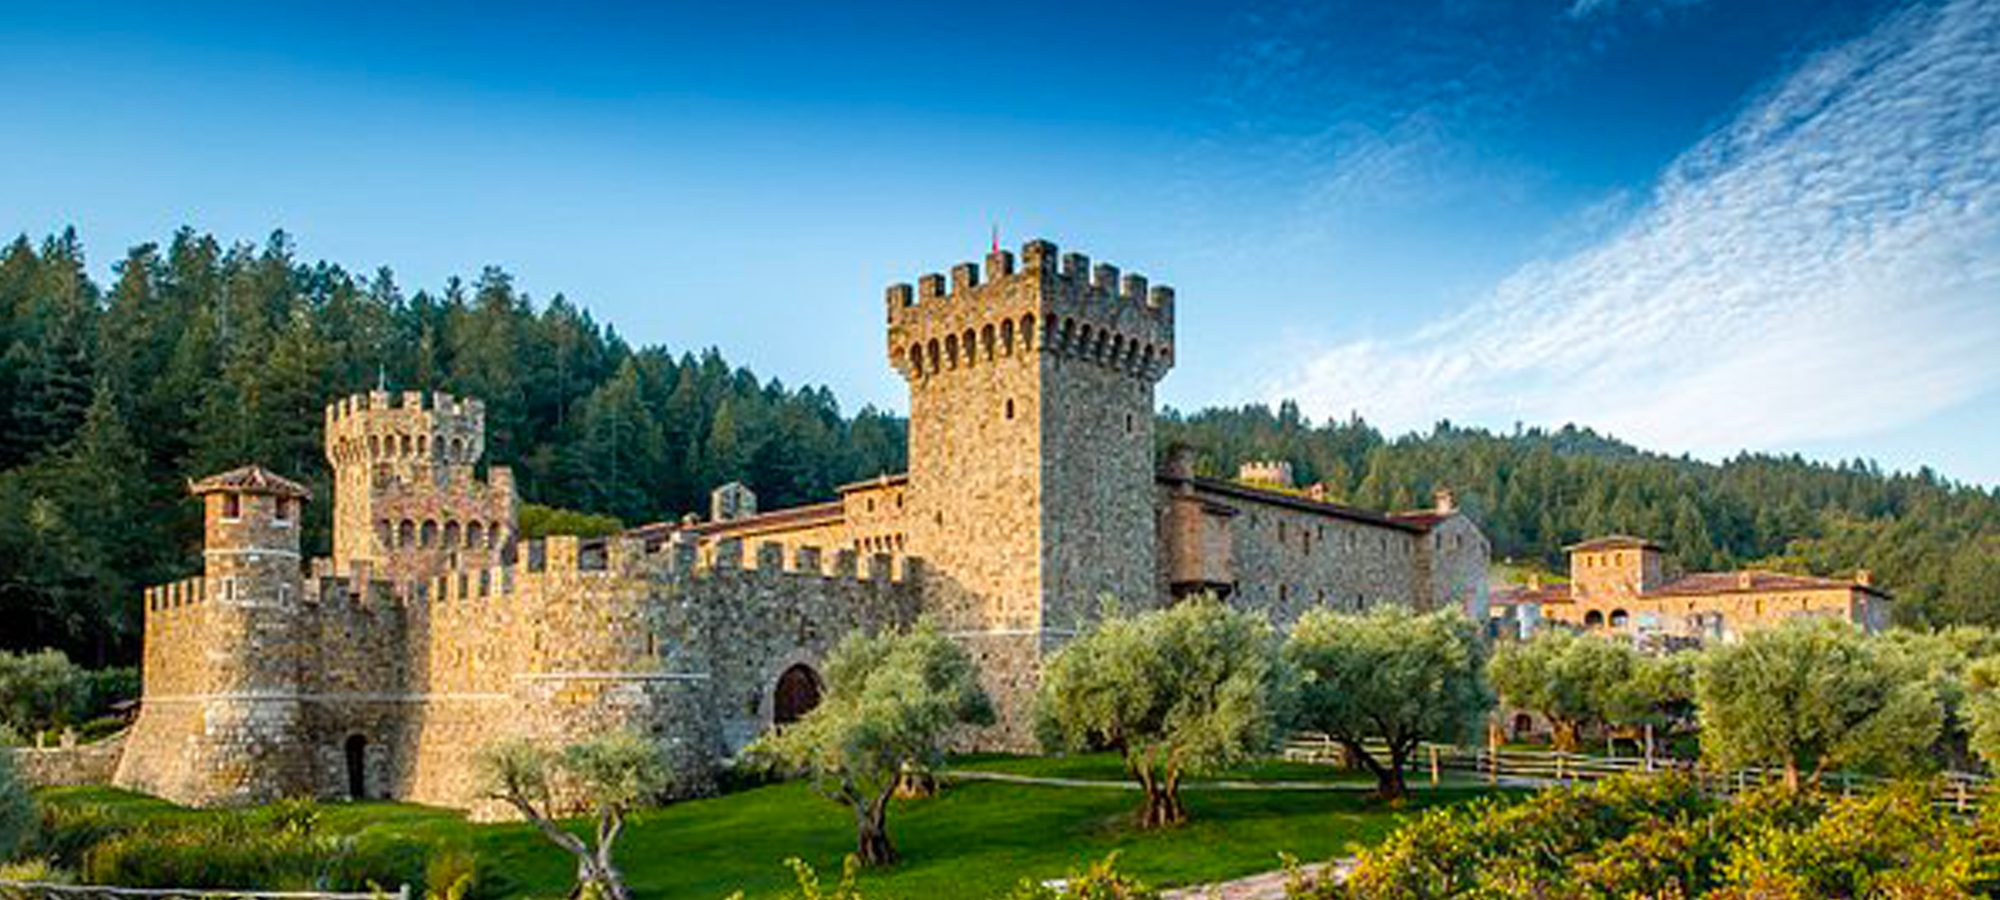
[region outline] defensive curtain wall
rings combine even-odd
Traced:
[[[622,726],[653,736],[666,748],[683,791],[706,790],[716,761],[741,747],[780,714],[774,692],[788,665],[819,660],[847,631],[902,626],[916,619],[921,568],[907,558],[764,544],[746,558],[741,541],[719,541],[707,562],[685,541],[648,555],[642,541],[625,537],[590,546],[571,537],[521,544],[513,564],[454,571],[422,583],[359,582],[333,575],[252,585],[217,571],[215,550],[206,576],[147,591],[145,702],[117,774],[118,785],[200,805],[265,801],[279,796],[386,797],[457,807],[478,807],[472,755],[490,741],[518,736],[559,744]],[[247,493],[240,508],[253,522],[273,498]]]

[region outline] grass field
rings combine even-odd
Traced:
[[[1276,868],[1279,850],[1322,860],[1380,840],[1407,814],[1433,804],[1459,802],[1484,792],[1471,786],[1420,791],[1405,811],[1385,810],[1364,792],[1199,791],[1186,795],[1192,821],[1184,827],[1156,833],[1136,832],[1127,823],[1138,798],[1130,792],[973,782],[951,785],[935,798],[896,802],[889,828],[906,861],[889,871],[867,873],[862,880],[869,897],[914,900],[990,900],[1022,878],[1057,878],[1116,849],[1122,868],[1159,885],[1189,884],[1230,878]],[[775,897],[792,883],[782,861],[795,855],[834,877],[853,839],[850,815],[796,782],[642,812],[620,846],[620,861],[641,897],[718,900],[741,888],[751,898]],[[454,812],[398,804],[362,803],[325,806],[320,828],[435,844],[469,844],[500,878],[496,894],[511,897],[556,897],[565,894],[574,871],[567,857],[520,824],[470,825]],[[1068,759],[971,758],[962,766],[1058,777],[1118,777],[1115,759],[1088,756]],[[44,793],[46,803],[99,803],[136,817],[208,816],[148,798],[101,789],[65,789]],[[1295,780],[1350,777],[1324,768],[1274,762],[1246,767],[1226,777]]]

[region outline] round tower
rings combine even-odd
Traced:
[[[480,400],[410,391],[398,395],[380,390],[335,401],[326,409],[325,450],[334,474],[334,566],[343,575],[372,569],[372,576],[403,582],[429,579],[451,568],[491,566],[514,537],[515,503],[511,471],[495,466],[483,482],[475,471],[484,451],[484,406]]]
[[[205,507],[204,592],[207,599],[201,651],[206,660],[201,727],[193,733],[186,796],[174,798],[200,805],[264,802],[309,791],[313,782],[300,699],[303,674],[313,651],[300,618],[301,571],[299,530],[307,488],[252,465],[195,482],[189,488]]]

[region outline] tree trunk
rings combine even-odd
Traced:
[[[1800,789],[1800,775],[1797,763],[1792,758],[1787,758],[1783,768],[1783,784],[1787,791],[1795,793]]]
[[[874,804],[860,804],[856,806],[857,822],[857,857],[866,868],[892,865],[899,860],[886,829],[886,796],[882,802]]]
[[[1401,801],[1407,798],[1408,792],[1405,770],[1407,762],[1408,750],[1392,745],[1390,749],[1391,759],[1386,769],[1377,768],[1378,781],[1377,794],[1381,799],[1389,801]]]
[[[1142,829],[1153,829],[1171,827],[1183,823],[1186,818],[1186,813],[1176,790],[1156,785],[1149,785],[1145,793],[1145,804],[1139,824]]]
[[[1553,749],[1558,752],[1571,753],[1576,751],[1579,738],[1579,729],[1577,723],[1567,720],[1551,718]]]
[[[606,860],[586,854],[578,857],[577,887],[571,896],[591,900],[631,900],[631,893],[622,880],[622,874]]]

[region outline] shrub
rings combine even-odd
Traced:
[[[1143,882],[1118,872],[1116,866],[1118,853],[1114,852],[1102,860],[1093,863],[1085,870],[1072,872],[1061,888],[1050,887],[1025,878],[1005,900],[1158,900],[1161,894]]]
[[[113,832],[83,853],[82,876],[90,883],[138,887],[236,888],[365,891],[372,885],[425,884],[424,848],[401,840],[350,836],[316,836],[297,829],[277,830],[266,813],[233,813],[182,823],[158,822]]]
[[[22,851],[35,834],[38,825],[28,785],[18,772],[12,750],[0,746],[0,861],[10,860]]]

